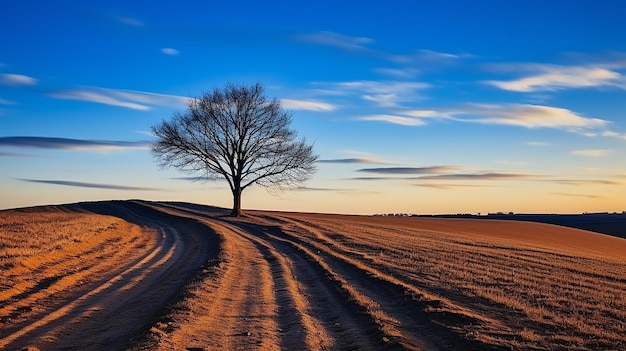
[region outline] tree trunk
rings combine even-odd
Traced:
[[[234,217],[238,217],[241,216],[241,195],[242,191],[239,185],[236,185],[234,189],[233,190],[233,206],[232,211],[230,215]]]

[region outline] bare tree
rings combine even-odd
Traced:
[[[229,84],[222,90],[216,88],[210,93],[205,93],[199,98],[189,100],[187,111],[175,113],[171,120],[152,126],[152,130],[158,139],[153,145],[151,150],[161,167],[174,167],[184,172],[202,174],[208,178],[225,178],[229,185],[233,196],[232,216],[241,216],[241,195],[243,190],[254,184],[277,189],[290,188],[310,178],[317,171],[314,164],[318,156],[313,153],[313,145],[307,143],[304,138],[297,140],[297,133],[290,128],[293,114],[282,109],[278,100],[265,98],[263,86],[258,83],[251,86]]]

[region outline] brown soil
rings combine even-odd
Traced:
[[[50,254],[29,248],[10,262],[0,260],[3,289],[0,294],[0,346],[7,349],[36,348],[43,350],[356,350],[615,350],[626,347],[626,255],[626,240],[552,225],[513,221],[351,216],[251,211],[241,218],[229,218],[226,210],[184,203],[155,203],[136,201],[91,203],[0,212],[0,240],[13,229],[27,230],[32,218],[45,218],[48,228],[73,226],[82,228],[83,246],[72,249],[61,243]],[[8,247],[0,241],[0,250]]]
[[[54,233],[59,224],[57,216],[67,211],[71,217],[65,221],[67,233],[86,243],[80,251],[72,250],[73,239],[68,241],[55,236],[54,250],[31,255],[25,254],[0,273],[4,287],[0,296],[0,349],[17,350],[26,348],[45,350],[119,350],[127,346],[132,339],[144,334],[162,312],[163,306],[179,293],[184,284],[194,277],[197,270],[215,251],[217,239],[212,232],[192,221],[166,215],[136,203],[119,202],[115,203],[98,203],[0,212],[0,235],[4,240],[8,237],[38,235],[42,241],[49,240],[46,233]],[[112,214],[122,219],[93,213]],[[40,230],[34,233],[33,228]]]

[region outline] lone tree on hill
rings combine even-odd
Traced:
[[[243,190],[253,184],[257,184],[267,188],[289,188],[310,178],[317,171],[314,164],[318,156],[313,153],[313,145],[307,143],[304,138],[297,140],[297,132],[289,128],[293,114],[282,109],[279,100],[266,98],[263,86],[258,83],[251,86],[229,84],[222,90],[216,88],[210,93],[205,93],[199,98],[189,100],[187,111],[175,113],[171,120],[152,126],[152,130],[158,139],[152,146],[151,150],[161,167],[174,167],[187,173],[200,173],[209,178],[225,178],[229,185],[233,196],[232,216],[241,216],[241,195]]]

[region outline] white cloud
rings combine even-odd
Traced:
[[[318,101],[310,100],[283,99],[281,99],[282,106],[288,109],[298,110],[321,111],[332,111],[336,109],[336,107],[328,103]]]
[[[420,109],[409,109],[405,110],[399,109],[393,114],[376,114],[360,116],[358,120],[381,121],[410,126],[418,126],[426,124],[428,120],[446,120],[455,122],[476,123],[494,125],[505,125],[521,127],[532,129],[539,128],[551,128],[580,134],[588,137],[601,135],[626,139],[626,134],[624,135],[609,131],[603,131],[608,125],[609,121],[581,116],[567,109],[547,106],[522,104],[505,104],[501,105],[481,104],[473,104],[463,108],[444,110]],[[533,146],[550,146],[550,142],[532,141],[525,144]]]
[[[501,89],[520,92],[551,91],[572,88],[582,88],[604,86],[619,85],[623,78],[619,72],[602,67],[569,67],[545,65],[534,65],[533,67],[540,71],[537,74],[511,81],[486,81],[485,83],[495,86]]]
[[[386,81],[349,81],[330,84],[330,90],[333,90],[342,95],[355,94],[360,95],[362,99],[373,102],[380,107],[397,107],[400,103],[404,102],[420,100],[421,96],[418,91],[431,87],[428,83],[414,82]]]
[[[298,35],[296,38],[305,41],[352,51],[359,51],[366,50],[368,49],[364,46],[373,42],[372,38],[362,37],[353,37],[327,31],[316,33]]]
[[[384,114],[377,114],[375,115],[370,115],[362,116],[358,117],[359,120],[370,121],[381,121],[390,123],[395,124],[407,126],[420,126],[425,124],[425,122],[418,118],[414,118],[403,116]]]
[[[373,94],[375,95],[366,94],[362,96],[363,99],[369,101],[376,103],[379,107],[393,107],[397,106],[398,99],[398,95],[395,93],[390,93],[386,94]]]
[[[25,75],[17,74],[2,74],[0,77],[0,84],[12,86],[19,86],[36,85],[38,81],[37,79]]]
[[[161,94],[149,92],[129,90],[97,88],[110,94],[125,99],[151,105],[178,107],[185,107],[191,98],[175,95]]]
[[[613,131],[606,131],[602,133],[602,136],[608,137],[617,138],[621,139],[626,140],[626,133],[621,134]]]
[[[463,121],[474,122],[489,124],[497,124],[519,126],[529,128],[550,128],[565,129],[569,131],[582,131],[588,129],[601,128],[606,126],[608,122],[602,119],[582,117],[567,109],[537,105],[520,104],[498,105],[474,105],[474,109],[470,113],[479,117],[468,119],[462,119]]]
[[[431,110],[427,110],[413,109],[415,110],[410,110],[404,111],[404,114],[414,117],[419,118],[445,118],[450,117],[446,113],[439,111]]]
[[[166,48],[162,48],[161,51],[164,54],[171,56],[175,56],[179,54],[179,50],[173,48],[169,48],[170,47]]]
[[[93,87],[88,88],[53,92],[48,95],[54,98],[86,101],[91,102],[143,111],[151,110],[151,106],[166,106],[181,107],[185,106],[189,98],[180,96],[160,94],[148,92],[125,90],[121,90]]]
[[[441,52],[431,50],[423,49],[411,54],[394,54],[388,55],[388,59],[395,62],[400,63],[429,63],[444,64],[453,62],[463,58],[474,57],[473,55],[465,54],[460,55]]]
[[[572,154],[580,156],[595,157],[604,157],[613,152],[611,151],[613,150],[605,149],[582,149],[580,150],[575,150],[571,151]]]
[[[401,79],[408,79],[416,77],[420,72],[420,71],[414,68],[376,68],[375,71],[381,74]]]
[[[92,102],[108,105],[122,107],[137,110],[146,111],[150,109],[148,106],[132,102],[120,100],[101,92],[81,90],[75,90],[71,91],[64,91],[54,92],[49,94],[52,98],[63,99],[76,100]]]

